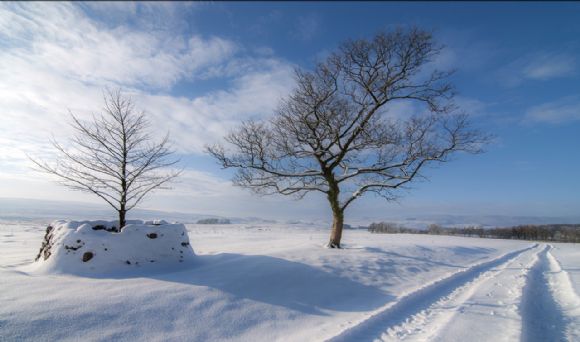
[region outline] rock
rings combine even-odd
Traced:
[[[48,225],[46,229],[45,236],[42,243],[41,247],[34,261],[38,261],[42,256],[44,260],[46,260],[51,256],[52,252],[51,252],[53,236],[54,236],[53,232],[54,228],[52,225]]]
[[[71,250],[75,251],[81,248],[84,245],[72,246],[64,245],[64,248],[67,250]]]
[[[110,232],[118,232],[118,230],[115,226],[111,226],[111,228],[107,228],[105,225],[99,224],[92,227],[93,230],[104,230]]]
[[[83,262],[87,262],[92,259],[94,255],[93,254],[92,252],[85,252],[83,255],[82,260]]]

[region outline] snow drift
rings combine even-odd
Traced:
[[[117,232],[116,221],[74,221],[58,220],[51,223],[47,228],[43,242],[34,264],[35,271],[46,273],[61,273],[98,276],[115,274],[120,275],[146,271],[170,270],[183,267],[193,260],[194,255],[185,226],[181,224],[169,224],[164,221],[148,221],[144,222],[139,220],[129,221],[121,232]]]

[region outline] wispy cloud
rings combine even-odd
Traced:
[[[65,145],[73,132],[69,125],[69,110],[85,120],[103,107],[102,92],[104,87],[120,87],[148,114],[155,137],[160,137],[169,131],[174,147],[181,153],[201,153],[205,144],[220,140],[227,131],[244,119],[269,115],[275,109],[279,98],[287,94],[293,86],[293,65],[275,56],[272,50],[263,46],[261,51],[254,51],[223,37],[185,34],[180,24],[178,28],[159,24],[154,30],[147,27],[148,16],[154,16],[154,10],[161,11],[165,20],[180,22],[179,3],[174,7],[144,8],[142,3],[109,4],[41,3],[0,3],[0,106],[2,110],[0,122],[0,196],[100,202],[88,194],[73,192],[60,187],[43,174],[33,172],[26,154],[50,160],[54,152],[47,140],[52,136]],[[284,200],[260,199],[235,187],[228,181],[189,167],[171,191],[160,190],[142,205],[162,209],[246,216],[245,210],[261,213],[266,207],[272,215],[285,211],[288,206],[279,204]],[[221,85],[216,89],[186,97],[173,95],[173,90],[182,80],[197,82],[211,79]],[[308,210],[313,205],[297,204]],[[86,8],[93,5],[99,13]],[[106,13],[117,16],[110,20]],[[242,210],[239,203],[247,203]]]
[[[525,118],[525,122],[548,123],[553,124],[558,124],[575,121],[580,121],[580,97],[576,96],[568,97],[555,101],[546,103],[529,108],[526,113]]]
[[[156,127],[170,131],[175,144],[181,152],[201,153],[205,144],[217,141],[242,120],[252,118],[264,117],[271,114],[281,97],[288,93],[293,84],[292,75],[292,68],[280,63],[277,68],[268,72],[252,72],[239,77],[233,82],[233,86],[228,89],[214,92],[192,99],[182,97],[178,98],[166,95],[155,95],[143,93],[136,93],[137,102],[147,109]]]
[[[480,117],[488,114],[488,104],[482,101],[475,98],[466,97],[462,96],[457,96],[454,100],[455,104],[457,105],[459,110],[463,111],[470,115],[474,117]]]
[[[132,2],[124,1],[90,1],[78,3],[78,7],[84,11],[89,16],[96,19],[103,24],[112,27],[123,25],[128,25],[152,33],[165,31],[180,32],[188,29],[192,24],[190,20],[187,20],[187,15],[192,14],[200,8],[204,6],[202,3],[190,2],[175,2],[153,1]]]
[[[272,55],[254,55],[236,42],[217,36],[187,35],[180,30],[168,31],[152,31],[143,28],[141,23],[126,25],[127,18],[155,16],[155,11],[160,11],[166,20],[180,21],[179,6],[149,8],[149,4],[126,4],[122,6],[114,3],[99,4],[51,3],[1,3],[0,9],[0,105],[3,111],[0,126],[2,130],[2,166],[0,173],[10,173],[8,165],[26,165],[26,154],[45,155],[49,153],[46,142],[52,134],[61,141],[72,133],[68,124],[68,109],[83,119],[102,109],[102,91],[104,87],[121,87],[135,100],[137,107],[148,112],[154,129],[161,135],[169,131],[178,151],[200,153],[204,144],[217,140],[241,119],[270,114],[277,104],[279,98],[287,93],[293,85],[292,65]],[[224,85],[217,90],[199,94],[194,97],[172,96],[172,88],[182,80],[197,80],[216,79]],[[108,20],[107,13],[118,17]]]
[[[261,36],[267,36],[271,34],[270,26],[273,24],[284,20],[284,14],[279,10],[271,10],[263,15],[259,16],[249,28],[249,29],[253,34]]]
[[[524,56],[502,67],[498,72],[499,79],[504,84],[511,87],[519,85],[526,81],[544,81],[552,79],[570,77],[576,75],[577,61],[575,57],[566,53],[544,53],[536,53]]]
[[[295,39],[303,41],[309,41],[316,37],[320,30],[320,18],[316,14],[310,13],[312,14],[306,14],[298,17],[295,24],[294,28],[291,33],[291,36]]]
[[[0,18],[0,37],[7,42],[1,57],[16,62],[30,64],[65,77],[92,84],[112,83],[126,86],[147,87],[155,89],[168,89],[180,79],[194,77],[199,70],[223,62],[234,54],[236,46],[233,42],[217,37],[209,37],[205,39],[199,36],[185,37],[181,35],[153,34],[126,26],[105,27],[95,20],[85,15],[83,11],[74,5],[65,3],[53,4],[44,3],[31,6],[27,4],[10,4],[3,6]]]
[[[522,72],[524,76],[530,79],[543,80],[554,78],[571,76],[575,72],[576,66],[576,62],[574,57],[569,55],[561,54],[552,55],[548,54],[539,55],[531,59],[523,69]]]
[[[473,30],[462,28],[461,30],[455,29],[446,28],[435,31],[435,35],[439,42],[445,47],[432,63],[434,67],[440,70],[456,70],[459,72],[471,72],[488,68],[490,64],[496,61],[503,51],[502,47],[493,41],[482,39],[481,34]]]

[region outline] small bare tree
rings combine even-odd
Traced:
[[[51,142],[57,153],[56,163],[51,163],[31,158],[39,170],[58,177],[63,185],[73,190],[91,193],[99,197],[110,205],[118,212],[119,231],[125,226],[127,212],[133,208],[151,191],[158,188],[179,175],[180,171],[168,171],[162,170],[178,163],[177,159],[170,159],[171,151],[168,146],[168,134],[159,142],[152,142],[148,122],[143,112],[137,112],[131,99],[125,96],[119,91],[108,91],[104,98],[105,102],[103,113],[89,122],[83,122],[71,112],[72,126],[77,134],[71,139],[70,148],[66,148],[53,138]]]
[[[249,188],[260,194],[296,195],[300,198],[309,192],[318,192],[326,195],[333,213],[333,223],[329,246],[340,249],[345,209],[364,193],[373,193],[391,200],[395,198],[395,190],[420,177],[420,172],[428,163],[447,161],[452,153],[458,151],[479,152],[485,137],[471,129],[466,116],[458,113],[452,101],[452,86],[446,81],[451,73],[429,70],[429,65],[442,49],[433,42],[432,34],[416,28],[378,34],[371,40],[348,41],[311,72],[296,71],[297,86],[290,96],[283,100],[274,116],[268,121],[247,121],[225,138],[233,150],[218,144],[206,148],[224,168],[237,168],[234,184]],[[404,101],[411,103],[416,113],[406,119],[389,112],[392,104]]]

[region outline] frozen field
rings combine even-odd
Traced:
[[[187,225],[190,241],[197,256],[195,261],[186,271],[111,278],[90,278],[67,275],[42,275],[27,271],[40,246],[46,224],[0,222],[0,341],[104,340],[175,341],[316,341],[429,340],[452,341],[580,341],[580,247],[573,244],[553,244],[438,236],[408,235],[375,235],[364,231],[346,230],[343,239],[345,250],[323,249],[328,236],[327,228],[295,225]]]

